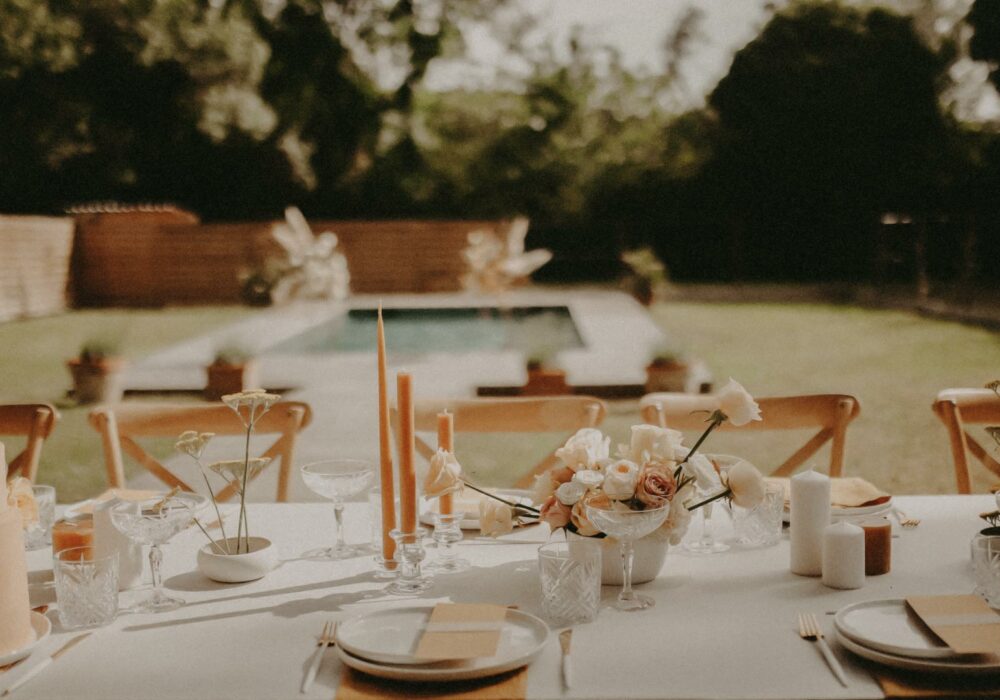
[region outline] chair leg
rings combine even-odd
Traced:
[[[124,488],[125,484],[124,468],[121,453],[117,424],[111,411],[95,415],[101,437],[106,465],[108,483],[111,488]]]
[[[971,494],[971,482],[967,457],[967,444],[964,433],[961,427],[961,419],[957,405],[949,401],[943,401],[935,404],[934,409],[948,431],[950,444],[955,471],[957,489],[959,494]]]

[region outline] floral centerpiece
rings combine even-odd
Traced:
[[[204,450],[215,434],[190,430],[181,434],[175,444],[177,450],[189,456],[196,463],[214,507],[222,537],[218,540],[212,537],[202,523],[195,519],[196,523],[209,540],[210,551],[220,555],[232,556],[252,554],[255,541],[263,538],[251,538],[246,505],[246,490],[248,482],[264,469],[271,460],[267,458],[250,458],[251,437],[258,421],[282,397],[258,389],[223,396],[221,401],[238,415],[245,428],[244,453],[242,459],[218,461],[205,465],[202,460]],[[211,473],[222,479],[226,486],[234,486],[240,500],[236,537],[227,536],[223,517],[210,478]]]

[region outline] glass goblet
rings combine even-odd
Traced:
[[[343,525],[343,513],[345,500],[368,490],[374,482],[375,466],[372,462],[354,459],[333,459],[315,462],[301,466],[301,471],[303,479],[308,488],[317,494],[333,501],[336,524],[336,542],[334,546],[310,553],[310,557],[339,560],[355,556],[358,552],[357,548],[346,544]]]
[[[151,569],[153,590],[149,596],[130,606],[128,610],[134,612],[161,612],[175,609],[185,604],[183,599],[167,595],[162,590],[161,564],[163,557],[161,546],[192,523],[199,510],[207,504],[206,497],[193,493],[178,493],[173,495],[165,494],[161,497],[146,499],[138,503],[138,510],[130,501],[111,508],[110,517],[115,528],[137,543],[150,545],[149,560]]]
[[[662,525],[669,512],[670,504],[647,510],[631,510],[615,501],[605,505],[595,505],[587,504],[585,508],[588,519],[597,529],[620,542],[623,572],[623,586],[613,607],[618,610],[625,611],[641,610],[655,605],[655,600],[648,596],[636,593],[632,589],[632,570],[634,551],[634,541],[648,535]]]

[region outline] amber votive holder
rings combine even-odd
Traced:
[[[891,549],[892,527],[890,521],[883,517],[871,517],[858,523],[864,531],[865,547],[865,576],[872,576],[883,575],[891,571]]]

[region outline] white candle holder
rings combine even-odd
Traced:
[[[435,525],[432,534],[432,538],[437,545],[439,553],[437,558],[427,566],[428,570],[438,573],[453,573],[467,570],[471,566],[468,560],[457,557],[455,545],[463,539],[460,524],[464,517],[464,512],[448,514],[435,513],[433,517]]]
[[[427,536],[427,528],[417,527],[414,532],[404,532],[398,529],[391,530],[390,535],[396,542],[396,558],[398,571],[398,577],[385,589],[387,593],[398,594],[411,594],[420,593],[430,588],[432,584],[431,578],[422,574],[421,569],[421,563],[426,555],[422,540]]]
[[[374,568],[374,575],[376,579],[394,579],[398,577],[400,568],[398,562],[394,559],[384,559],[381,553],[377,553],[373,556]]]

